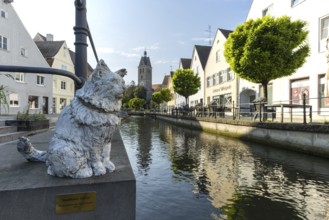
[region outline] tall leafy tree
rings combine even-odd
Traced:
[[[171,89],[165,88],[163,88],[160,92],[163,100],[164,102],[168,102],[173,99],[173,95],[170,90]]]
[[[5,86],[1,85],[0,86],[0,115],[1,113],[1,105],[4,105],[6,111],[10,110],[9,109],[9,105],[7,99],[7,92],[5,88]],[[14,77],[10,74],[0,74],[1,77],[2,75],[8,78],[10,78],[14,80]]]
[[[130,109],[131,108],[137,110],[141,108],[145,104],[145,100],[143,99],[141,99],[136,97],[131,99],[130,99],[128,103]]]
[[[186,105],[188,102],[188,97],[193,94],[197,93],[200,88],[201,84],[200,78],[197,73],[196,75],[191,69],[177,69],[174,73],[172,80],[173,84],[174,91],[181,95],[185,97]]]
[[[260,83],[264,90],[264,95],[267,99],[267,86],[270,81],[278,78],[288,76],[292,74],[305,63],[306,59],[310,51],[309,45],[305,42],[308,34],[306,27],[307,23],[300,20],[291,21],[291,18],[287,16],[276,18],[270,16],[266,16],[255,20],[251,19],[240,25],[230,34],[225,44],[225,48],[224,55],[232,70],[240,77],[255,83]]]
[[[134,97],[140,98],[142,99],[146,99],[146,89],[142,86],[136,86],[134,90]]]
[[[155,91],[152,95],[152,102],[156,104],[157,106],[161,104],[164,100],[163,101],[163,97],[160,91],[156,92]]]

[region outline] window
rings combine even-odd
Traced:
[[[227,81],[233,80],[235,77],[234,73],[229,67],[227,70]]]
[[[221,71],[218,73],[219,79],[219,83],[223,83],[223,71]]]
[[[60,110],[62,110],[66,105],[67,100],[64,98],[60,98]]]
[[[214,74],[212,77],[212,85],[216,85],[217,84],[216,81],[216,75],[218,74]]]
[[[306,0],[291,0],[291,7],[293,7],[298,4]]]
[[[18,107],[19,105],[19,103],[18,94],[12,93],[14,94],[10,94],[9,97],[9,103],[10,107]]]
[[[4,50],[8,50],[8,39],[5,37],[0,35],[0,48]]]
[[[57,113],[56,108],[56,104],[57,102],[55,97],[53,97],[53,105],[52,103],[53,113],[56,114]]]
[[[303,94],[306,94],[306,104],[308,104],[309,100],[309,80],[308,78],[306,79],[302,79],[296,80],[291,82],[291,102],[294,104],[303,104]]]
[[[319,83],[318,87],[319,95],[319,107],[322,108],[329,107],[329,101],[328,94],[326,90],[326,81],[328,80],[326,76],[327,75],[322,75],[320,76],[319,77]]]
[[[211,85],[211,77],[207,77],[207,87],[210,87]]]
[[[21,48],[21,55],[25,57],[27,57],[27,50],[25,48]]]
[[[4,10],[1,10],[0,14],[1,12],[1,17],[3,18],[7,18],[7,14]]]
[[[56,89],[57,87],[57,80],[53,80],[53,88]]]
[[[38,96],[29,96],[28,98],[29,108],[34,109],[38,109],[39,107]]]
[[[44,78],[46,77],[40,76],[38,74],[37,79],[37,85],[44,85]]]
[[[25,74],[23,73],[15,73],[15,80],[18,82],[25,82]]]
[[[273,4],[269,6],[262,11],[262,15],[263,17],[267,15],[269,15],[273,13]]]
[[[61,88],[62,90],[66,90],[66,82],[65,81],[61,81]]]
[[[220,49],[216,51],[216,62],[219,62],[221,59],[221,55],[220,57],[221,54],[219,53],[221,53]]]
[[[320,44],[319,48],[320,52],[321,52],[325,51],[327,42],[326,43],[329,32],[329,16],[326,17],[321,19],[320,22]]]

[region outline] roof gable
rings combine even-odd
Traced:
[[[207,46],[195,45],[195,50],[197,51],[200,61],[201,64],[203,69],[205,69],[206,64],[211,50],[211,46]]]
[[[189,69],[190,68],[192,59],[188,58],[181,58],[180,61],[181,64],[183,69]]]
[[[62,46],[65,42],[66,41],[38,41],[36,42],[35,42],[39,49],[42,54],[46,59],[55,57],[56,55],[59,51]]]

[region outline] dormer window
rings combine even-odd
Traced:
[[[21,54],[23,57],[27,57],[27,50],[25,48],[21,48]]]
[[[272,4],[266,8],[262,11],[262,15],[263,17],[269,15],[273,13],[273,4]]]
[[[7,13],[3,10],[1,8],[0,14],[2,18],[7,18]]]
[[[291,7],[293,7],[306,0],[291,0]]]
[[[0,35],[0,48],[4,50],[8,50],[8,39],[5,37]]]

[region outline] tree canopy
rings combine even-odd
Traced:
[[[156,92],[155,91],[152,95],[152,102],[153,102],[158,105],[162,103],[163,102],[163,98],[160,91]]]
[[[173,99],[173,95],[170,90],[171,89],[166,88],[162,88],[164,89],[161,89],[160,93],[161,93],[162,98],[164,102],[168,102]]]
[[[131,99],[130,99],[128,103],[129,108],[135,109],[136,110],[140,110],[138,109],[142,108],[145,103],[145,101],[146,100],[142,99],[136,97]]]
[[[304,64],[309,53],[310,49],[306,41],[308,31],[305,29],[307,24],[306,22],[299,20],[291,21],[291,18],[287,16],[276,18],[270,16],[266,16],[261,18],[251,19],[240,25],[230,34],[225,44],[225,48],[224,55],[232,70],[240,77],[255,83],[259,83],[263,85],[265,99],[267,96],[267,86],[270,81],[278,78],[291,75],[300,67]]]
[[[187,101],[189,96],[194,94],[197,93],[200,88],[201,84],[200,78],[198,74],[194,74],[193,70],[189,69],[177,69],[174,73],[172,80],[174,91],[185,98],[186,102],[187,105],[188,103]]]
[[[124,108],[128,108],[129,106],[129,101],[134,98],[146,99],[146,91],[144,87],[140,86],[136,86],[133,80],[132,83],[126,87],[126,88],[123,95],[122,102],[122,107]]]

